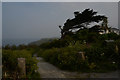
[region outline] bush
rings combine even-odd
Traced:
[[[90,72],[101,72],[115,70],[117,69],[117,65],[116,61],[118,60],[118,55],[116,53],[115,48],[115,44],[113,43],[107,43],[106,46],[102,46],[100,42],[100,44],[90,44],[90,46],[89,46],[85,44],[80,44],[80,43],[78,40],[74,45],[71,43],[70,42],[69,46],[61,48],[42,49],[40,49],[39,54],[41,56],[47,61],[53,64],[61,69],[75,71],[88,72],[92,71]],[[85,53],[85,58],[87,59],[83,60],[82,60],[81,56],[77,53],[80,51],[86,52]],[[113,63],[114,62],[116,63]]]
[[[118,61],[118,56],[119,56],[116,52],[115,48],[115,44],[113,43],[107,43],[107,45],[103,47],[97,46],[92,46],[91,48],[87,48],[85,51],[89,64],[94,63],[96,65],[95,70],[98,71],[103,71],[101,72],[105,71],[109,71],[116,70],[117,69]]]
[[[74,70],[78,71],[76,70],[82,70],[83,71],[87,69],[88,68],[87,65],[88,65],[87,62],[83,61],[82,60],[78,53],[79,49],[76,48],[78,47],[74,47],[79,45],[76,44],[75,46],[70,46],[62,48],[54,48],[45,50],[44,49],[42,53],[39,53],[40,55],[41,56],[47,61],[55,65],[56,66],[57,66],[61,69],[70,70],[74,71]],[[82,47],[84,45],[79,46]],[[84,70],[83,67],[80,66],[84,66]]]
[[[40,46],[40,48],[45,49],[55,48],[59,48],[67,46],[68,43],[67,40],[61,40],[63,39],[59,40],[54,40],[50,42],[42,43]]]
[[[37,60],[36,59],[32,57],[31,51],[23,50],[13,50],[15,51],[11,50],[3,50],[3,54],[2,58],[3,64],[3,73],[6,72],[8,72],[6,73],[10,76],[9,77],[13,76],[13,75],[17,77],[17,72],[18,74],[19,72],[19,68],[17,62],[18,64],[17,58],[25,58],[26,60],[26,70],[27,78],[32,78],[33,75],[32,72],[33,74],[36,69],[37,71]],[[16,74],[14,74],[15,72]]]

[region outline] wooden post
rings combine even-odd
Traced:
[[[85,60],[85,55],[84,54],[86,53],[82,52],[78,52],[82,59],[83,60]]]
[[[117,44],[116,46],[116,53],[120,53],[118,52],[119,50]]]
[[[18,66],[20,69],[20,78],[25,78],[26,76],[26,67],[25,62],[25,58],[18,58]]]

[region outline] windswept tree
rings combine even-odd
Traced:
[[[75,18],[71,19],[67,19],[65,23],[64,22],[64,26],[59,26],[59,27],[61,30],[61,38],[64,38],[66,36],[64,35],[73,34],[73,31],[76,30],[76,32],[80,30],[80,29],[87,28],[88,25],[93,22],[99,23],[99,22],[104,20],[104,19],[108,20],[106,19],[108,18],[103,15],[97,15],[97,12],[94,11],[90,9],[85,9],[84,11],[80,13],[81,12],[74,12],[74,14]]]

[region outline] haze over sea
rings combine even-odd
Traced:
[[[2,42],[2,46],[9,45],[7,44],[12,45],[14,45],[19,46],[17,45],[23,44],[27,45],[28,43],[33,42],[41,39],[3,39]]]

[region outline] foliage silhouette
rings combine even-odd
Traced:
[[[75,18],[71,19],[67,19],[66,22],[65,22],[63,27],[61,26],[58,27],[61,29],[61,38],[62,38],[66,37],[64,36],[70,33],[73,33],[73,30],[78,29],[76,32],[83,28],[87,28],[87,24],[88,25],[92,22],[97,22],[97,23],[104,20],[107,20],[107,16],[106,18],[103,14],[103,16],[99,15],[96,14],[98,13],[90,9],[85,9],[84,11],[80,13],[81,12],[74,12],[74,14]],[[107,24],[107,21],[106,22]]]

